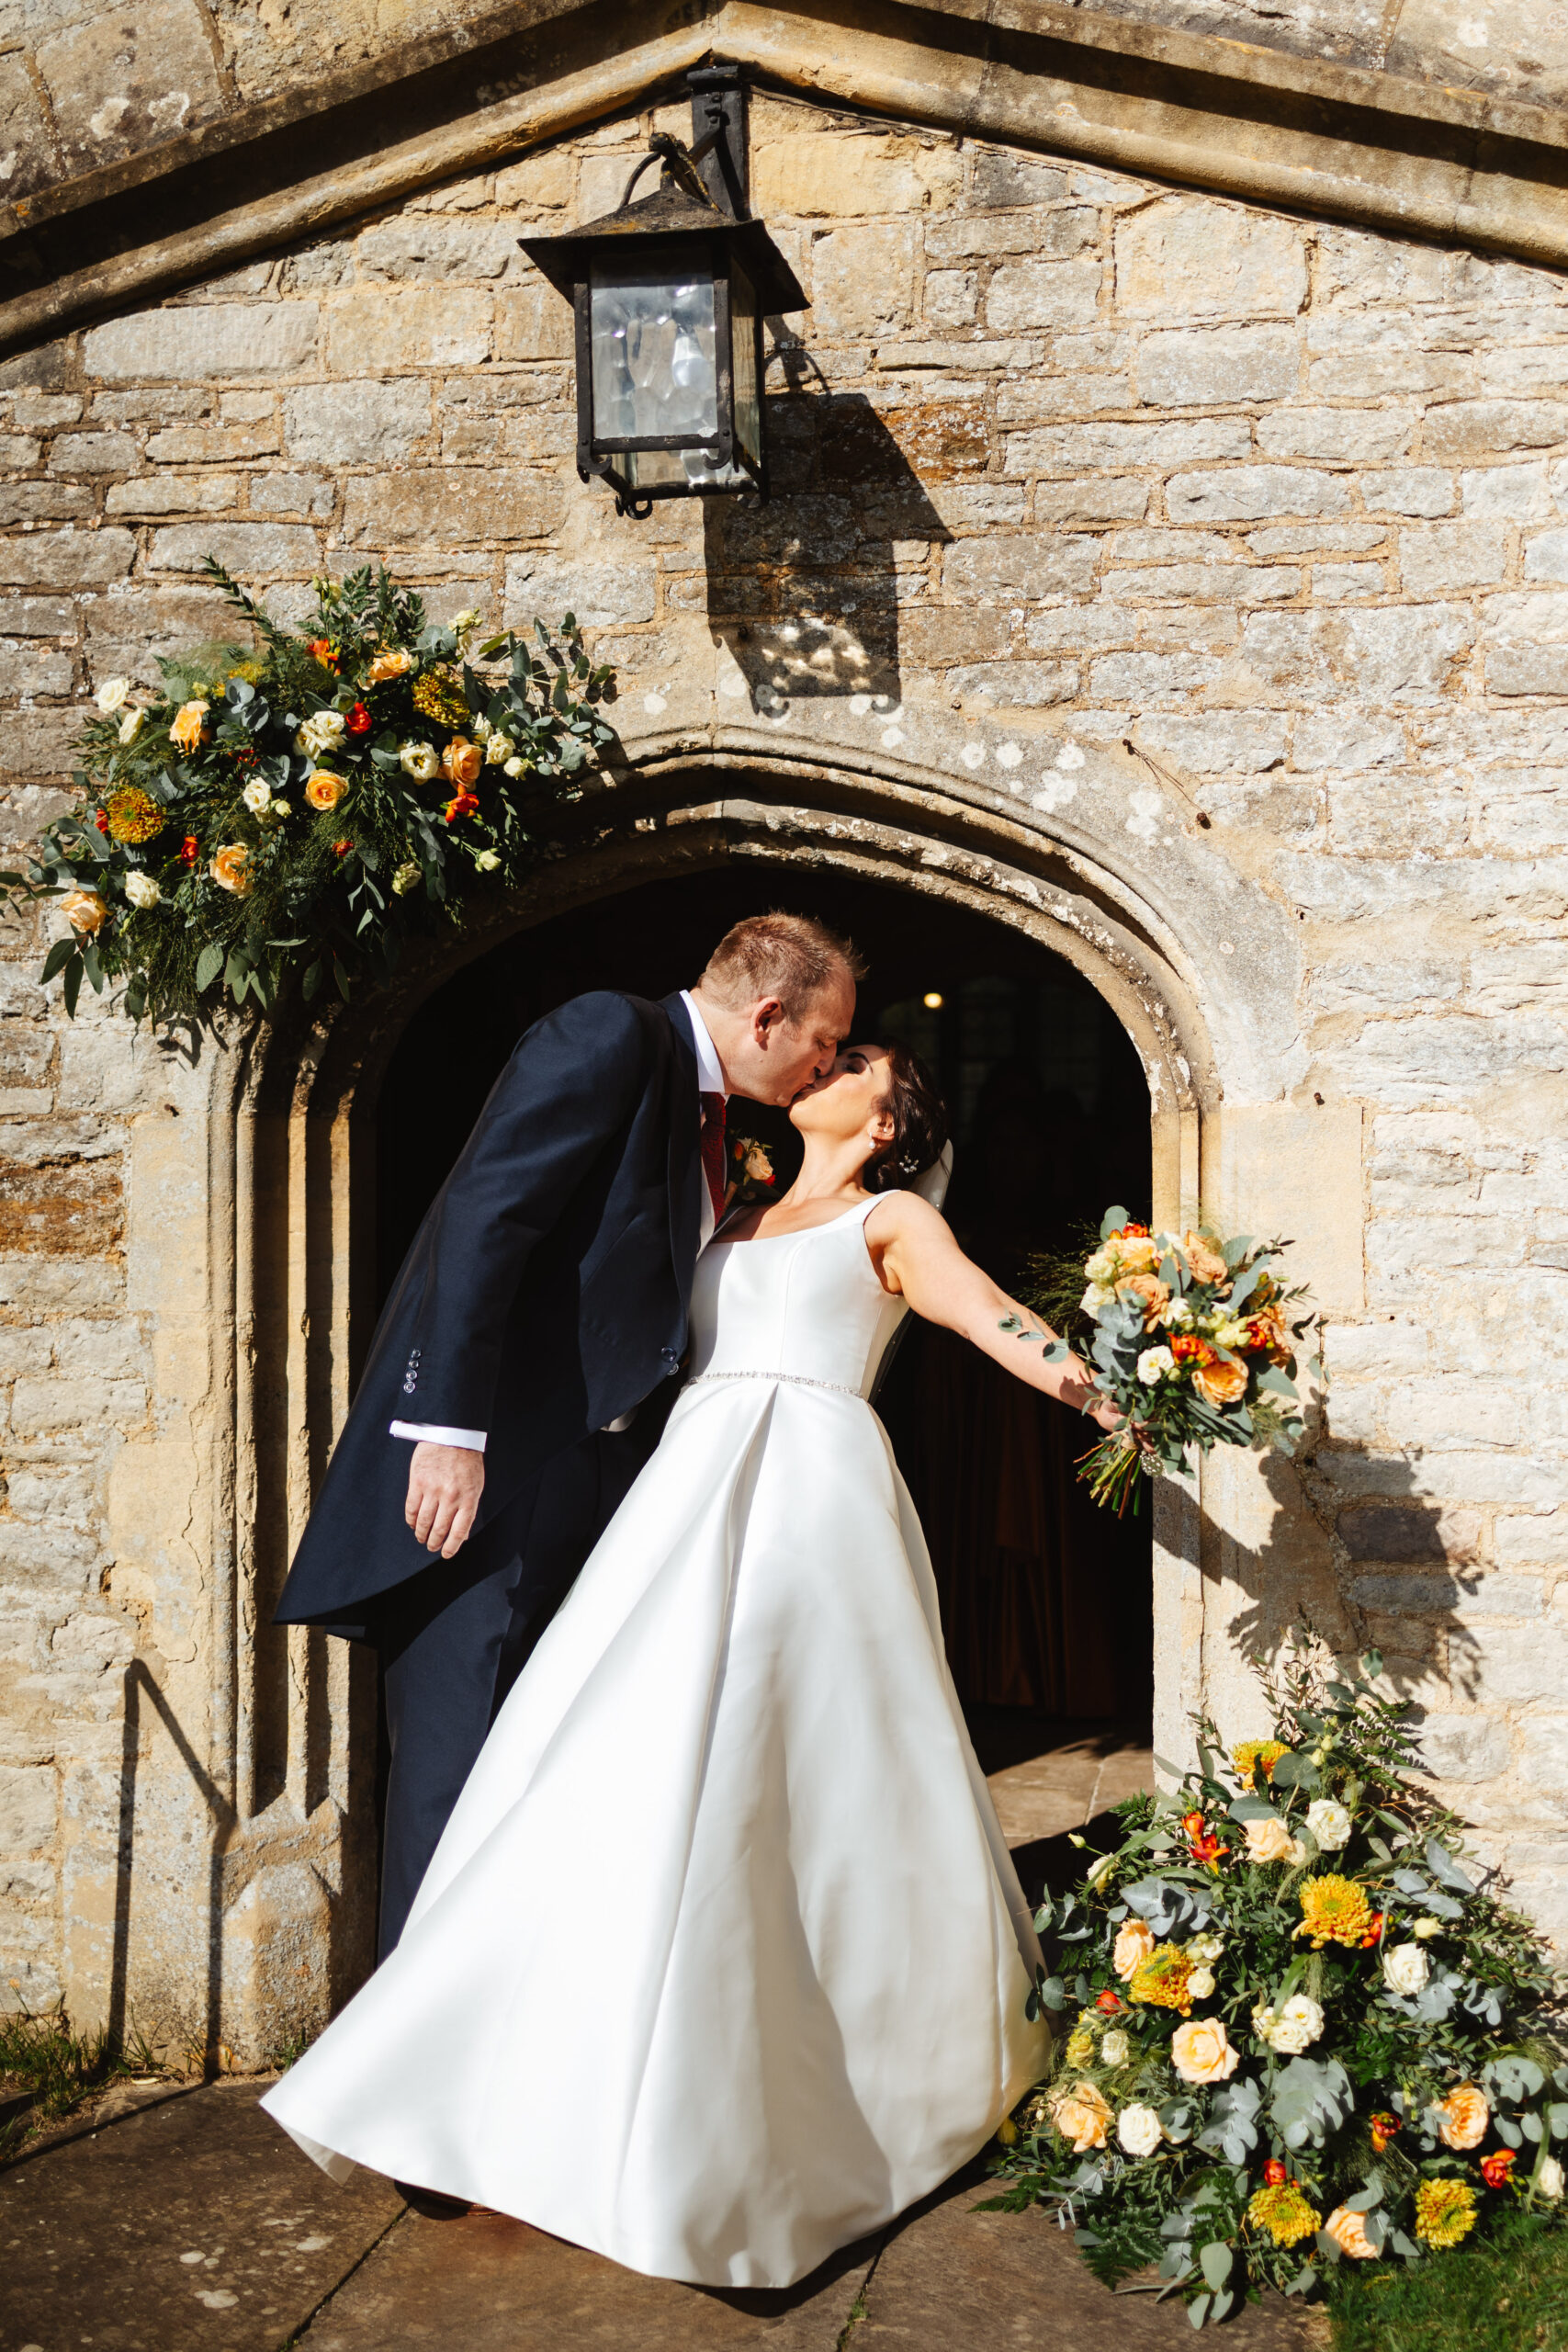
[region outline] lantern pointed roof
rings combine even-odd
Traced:
[[[519,238],[521,248],[558,289],[570,300],[575,283],[585,277],[596,254],[607,262],[611,252],[629,262],[643,259],[637,247],[648,245],[647,261],[656,261],[658,243],[694,237],[719,238],[731,247],[755,285],[761,308],[766,315],[801,311],[810,307],[802,287],[761,220],[752,218],[736,219],[707,199],[694,197],[665,172],[656,190],[566,232]]]

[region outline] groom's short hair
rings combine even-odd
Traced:
[[[777,911],[743,919],[728,932],[713,952],[700,983],[705,992],[728,1008],[738,1010],[771,995],[777,998],[788,1022],[801,1022],[818,991],[840,980],[853,984],[864,977],[865,965],[851,942],[814,918]]]

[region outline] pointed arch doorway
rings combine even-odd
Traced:
[[[871,967],[860,994],[858,1031],[904,1038],[931,1065],[951,1107],[959,1160],[948,1212],[966,1248],[1012,1291],[1034,1251],[1062,1248],[1115,1200],[1146,1218],[1151,1194],[1150,1102],[1142,1061],[1113,1011],[1077,969],[1032,937],[953,902],[839,870],[732,865],[646,880],[516,933],[458,971],[415,1011],[386,1067],[376,1115],[376,1283],[379,1301],[520,1033],[553,1006],[587,989],[617,986],[657,997],[694,979],[715,941],[740,916],[777,905],[818,915],[854,938]],[[902,1348],[878,1405],[929,1533],[953,1677],[1027,1884],[1068,1862],[1065,1833],[1145,1781],[1148,1768],[1153,1612],[1149,1516],[1120,1525],[1089,1506],[1072,1468],[1085,1441],[1079,1423],[990,1367],[952,1335],[919,1327]],[[784,1182],[792,1171],[792,1133],[781,1113],[735,1105],[734,1121],[770,1147]]]

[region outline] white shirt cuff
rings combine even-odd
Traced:
[[[389,1431],[394,1437],[414,1441],[443,1444],[476,1451],[483,1455],[486,1446],[486,1432],[433,1425],[420,1425],[394,1419],[389,1425]]]

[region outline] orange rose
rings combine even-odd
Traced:
[[[181,707],[169,729],[169,739],[181,750],[188,753],[197,749],[202,742],[211,739],[204,722],[210,707],[208,700],[193,699]]]
[[[439,772],[446,780],[465,789],[472,786],[478,780],[483,762],[483,747],[457,735],[449,741],[440,758]]]
[[[107,918],[110,910],[104,899],[95,891],[75,890],[66,893],[62,901],[62,908],[73,930],[81,937],[95,934]]]
[[[1116,1973],[1125,1981],[1130,1980],[1139,1965],[1153,1953],[1156,1939],[1147,1923],[1140,1919],[1131,1919],[1122,1926],[1116,1938],[1112,1956],[1112,1964]]]
[[[219,850],[211,861],[209,869],[212,878],[223,888],[237,895],[247,894],[252,887],[252,878],[248,871],[249,849],[243,844],[230,844]]]
[[[1194,2085],[1227,2081],[1239,2063],[1240,2053],[1229,2043],[1224,2023],[1216,2018],[1195,2018],[1177,2028],[1171,2041],[1171,2059],[1176,2071],[1182,2079]]]
[[[1111,2120],[1111,2109],[1100,2091],[1091,2083],[1084,2081],[1059,2087],[1048,2096],[1047,2109],[1057,2132],[1073,2143],[1073,2153],[1079,2154],[1106,2145],[1108,2127]]]
[[[1190,1229],[1183,1236],[1183,1248],[1190,1269],[1196,1279],[1206,1283],[1225,1282],[1229,1271],[1224,1258],[1210,1246],[1200,1233]]]
[[[1131,1296],[1142,1302],[1145,1329],[1155,1328],[1172,1295],[1168,1288],[1152,1274],[1141,1273],[1118,1281],[1115,1287],[1118,1298],[1125,1299]]]
[[[378,650],[366,673],[366,683],[375,684],[390,681],[404,675],[414,667],[414,656],[404,649],[383,647]]]
[[[1440,2139],[1450,2149],[1466,2152],[1476,2147],[1485,2136],[1490,2120],[1489,2105],[1482,2090],[1472,2084],[1461,2084],[1435,2104]]]
[[[1245,1394],[1247,1378],[1246,1368],[1241,1363],[1221,1360],[1209,1366],[1201,1367],[1193,1375],[1193,1386],[1210,1403],[1217,1407],[1238,1401]]]
[[[305,797],[311,806],[319,810],[327,811],[334,808],[346,791],[347,786],[344,779],[325,770],[315,770],[305,785]]]
[[[1356,2259],[1376,2259],[1381,2250],[1372,2244],[1367,2233],[1363,2215],[1341,2205],[1328,2218],[1324,2225],[1325,2230],[1335,2241],[1343,2254]]]

